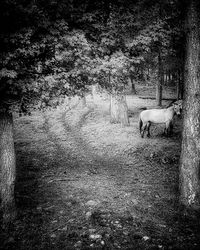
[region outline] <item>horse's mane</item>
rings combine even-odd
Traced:
[[[175,99],[171,101],[166,107],[167,108],[171,107],[177,100]]]
[[[140,107],[139,110],[147,110],[147,107]]]
[[[166,108],[172,107],[171,106],[175,103],[176,103],[183,100],[180,99],[180,100],[175,99],[169,103]]]

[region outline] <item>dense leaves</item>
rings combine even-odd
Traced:
[[[87,90],[89,85],[97,83],[111,92],[123,90],[128,81],[128,76],[138,80],[144,80],[156,74],[158,66],[158,50],[166,64],[175,65],[176,68],[180,67],[180,60],[173,60],[174,56],[181,58],[182,54],[180,43],[181,38],[180,11],[176,10],[177,1],[150,1],[146,0],[140,1],[87,1],[81,0],[77,1],[55,0],[41,1],[31,0],[27,1],[3,0],[0,4],[1,13],[0,38],[0,86],[1,108],[9,106],[9,108],[16,107],[22,112],[27,112],[31,107],[42,108],[53,105],[55,97],[63,97],[67,95],[82,95]]]

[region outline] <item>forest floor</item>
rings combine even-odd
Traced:
[[[175,118],[174,134],[170,137],[163,136],[163,125],[151,127],[151,138],[140,138],[138,126],[138,115],[142,107],[155,107],[155,100],[141,99],[138,95],[149,95],[153,93],[150,88],[139,87],[137,95],[127,95],[130,118],[130,127],[123,127],[119,124],[111,124],[109,118],[109,99],[98,95],[94,99],[88,94],[87,99],[87,107],[81,107],[76,98],[55,110],[42,113],[36,112],[29,116],[15,117],[15,137],[17,160],[17,174],[16,197],[19,217],[7,236],[2,230],[1,235],[0,249],[18,250],[55,249],[114,249],[199,249],[200,243],[200,222],[195,215],[190,216],[181,212],[178,203],[178,166],[180,154],[181,132],[181,118]],[[168,97],[173,97],[173,90],[168,89],[163,94]],[[171,101],[164,101],[162,105],[166,105]]]

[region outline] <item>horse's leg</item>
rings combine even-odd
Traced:
[[[166,135],[169,136],[170,128],[170,121],[167,121],[166,124],[166,128],[165,126],[166,131]]]
[[[173,122],[171,120],[170,125],[170,134],[174,133],[173,132]]]
[[[149,121],[147,124],[147,137],[150,137],[150,129],[151,123]]]
[[[146,131],[147,124],[143,124],[143,127],[141,135],[142,139],[144,137],[145,129]]]
[[[166,133],[166,124],[164,130],[163,134],[165,135]]]

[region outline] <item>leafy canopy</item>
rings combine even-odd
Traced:
[[[122,91],[129,76],[137,77],[139,67],[157,68],[158,49],[162,52],[163,60],[167,63],[167,58],[176,56],[181,57],[181,37],[180,14],[176,7],[179,3],[178,0],[153,1],[147,0],[137,1],[125,0],[110,1],[70,0],[43,0],[39,1],[33,0],[1,0],[0,5],[0,58],[0,109],[16,107],[21,112],[26,112],[32,108],[42,108],[59,104],[58,98],[67,95],[82,95],[90,84],[98,83],[109,91]]]

